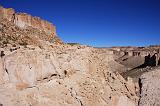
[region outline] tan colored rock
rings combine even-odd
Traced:
[[[10,21],[14,20],[13,19],[13,17],[15,13],[14,9],[10,8],[4,9],[6,8],[0,7],[0,19],[5,18],[9,20]]]
[[[55,56],[52,56],[55,54],[49,53],[45,53],[44,55],[42,51],[29,51],[25,50],[27,51],[19,51],[9,55],[10,56],[6,56],[4,60],[5,68],[7,70],[10,81],[9,82],[15,83],[16,87],[20,89],[35,85],[37,81],[42,80],[49,77],[53,74],[58,74],[58,69],[55,68],[59,68],[58,63],[58,62]],[[54,66],[57,65],[56,67]]]
[[[45,49],[39,49],[33,46],[27,46],[27,48],[21,48],[10,53],[5,52],[4,61],[1,62],[4,64],[4,69],[0,70],[4,73],[6,68],[8,74],[3,77],[9,80],[1,81],[5,82],[0,87],[0,89],[4,92],[0,92],[0,103],[6,106],[24,106],[28,105],[43,106],[62,106],[60,105],[66,106],[70,105],[71,106],[120,106],[124,103],[124,106],[130,105],[132,106],[136,106],[138,99],[134,91],[134,85],[132,81],[127,82],[122,78],[120,74],[111,72],[110,68],[109,61],[113,61],[113,55],[109,54],[106,49],[106,52],[96,49],[90,47],[80,46],[57,45],[53,45],[52,44],[53,48],[46,47]],[[6,101],[2,101],[3,98]]]
[[[53,34],[55,37],[56,33],[56,29],[55,26],[54,26],[50,23],[46,21],[41,19],[38,17],[32,17],[31,15],[24,13],[16,13],[14,19],[15,17],[14,22],[17,26],[18,26],[22,28],[28,28],[26,27],[30,26],[37,29],[45,31],[46,33],[50,35]]]
[[[159,102],[160,98],[160,66],[159,68],[152,70],[151,71],[151,72],[144,73],[141,77],[140,80],[140,84],[141,88],[140,91],[141,95],[140,93],[141,98],[140,99],[139,106],[159,106],[160,104],[160,100]]]
[[[3,18],[7,19],[8,21],[12,21],[15,25],[23,29],[27,29],[29,27],[36,28],[38,30],[43,31],[48,35],[48,39],[49,41],[53,39],[57,34],[56,33],[56,27],[51,23],[47,21],[43,20],[42,19],[38,17],[34,17],[28,14],[24,13],[17,13],[13,10],[15,9],[10,8],[6,8],[0,7],[0,21]]]
[[[117,106],[137,106],[125,96],[120,96],[118,102],[117,101]]]
[[[57,44],[63,44],[63,42],[57,37],[59,36],[53,36],[52,34],[50,35],[47,34],[43,31],[33,29],[35,28],[29,27],[27,29],[23,29],[16,26],[13,22],[6,20],[8,19],[3,19],[1,20],[0,21],[0,29],[1,27],[0,34],[1,36],[0,37],[1,41],[0,39],[0,47],[2,47],[6,45],[7,44],[18,45],[18,44],[21,45],[25,45],[23,46],[30,45],[34,45],[38,46],[42,48],[43,45],[46,46],[42,43],[46,43],[46,41],[50,41],[48,43],[52,41],[52,43]],[[49,43],[48,45],[50,45]]]
[[[4,60],[0,59],[0,84],[4,83],[3,77],[4,73],[4,66],[3,68],[4,64],[3,66],[3,61]]]

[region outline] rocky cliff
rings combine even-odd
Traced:
[[[6,8],[0,7],[0,19],[4,19],[3,18],[7,19],[7,20],[12,22],[17,26],[23,29],[27,29],[27,27],[31,27],[41,31],[45,31],[45,32],[48,36],[48,40],[52,40],[56,35],[56,27],[51,23],[47,21],[43,20],[38,17],[34,17],[28,14],[24,13],[16,13],[14,9],[10,8]]]

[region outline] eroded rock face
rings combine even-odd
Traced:
[[[121,75],[117,73],[113,73],[109,64],[108,63],[114,59],[112,54],[109,54],[109,50],[103,51],[89,47],[82,46],[56,45],[52,45],[52,48],[47,47],[45,49],[41,49],[35,46],[27,46],[26,48],[20,47],[20,49],[12,51],[12,52],[7,49],[3,49],[5,56],[2,57],[0,63],[0,82],[1,80],[0,90],[4,92],[0,92],[0,103],[6,106],[26,106],[30,105],[37,106],[69,106],[67,105],[74,106],[136,106],[139,100],[136,94],[136,87],[132,80],[125,81]]]
[[[9,20],[10,21],[14,20],[13,19],[13,15],[14,17],[15,12],[12,8],[8,8],[6,9],[2,7],[0,7],[0,19],[5,18]]]
[[[46,21],[41,19],[38,17],[32,17],[31,15],[24,13],[16,13],[14,17],[14,20],[13,20],[16,25],[22,28],[28,28],[26,27],[30,26],[37,29],[45,31],[47,34],[51,34],[56,35],[56,30],[55,26],[54,26],[50,23]]]
[[[63,44],[63,43],[59,38],[58,36],[54,36],[50,35],[47,34],[43,31],[38,30],[31,27],[29,27],[26,29],[24,29],[20,28],[13,23],[14,22],[9,21],[6,19],[1,19],[0,22],[0,47],[3,47],[7,45],[8,44],[12,44],[13,46],[16,45],[24,45],[24,46],[29,44],[30,45],[43,46],[43,42],[51,42],[55,44]]]
[[[141,96],[139,104],[139,106],[159,106],[160,104],[160,95],[159,97],[160,93],[160,67],[158,68],[153,70],[149,72],[143,74],[140,79],[141,89],[141,93],[140,97]]]
[[[50,40],[56,36],[56,27],[51,23],[47,21],[43,20],[38,17],[34,17],[28,14],[24,13],[17,13],[11,8],[6,8],[0,7],[0,19],[4,18],[8,20],[8,21],[12,21],[14,24],[23,29],[27,29],[27,27],[30,27],[35,28],[39,30],[45,31],[47,35],[51,38],[48,39]]]

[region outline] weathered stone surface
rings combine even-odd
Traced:
[[[16,45],[20,44],[18,45],[25,45],[23,46],[30,44],[28,45],[32,45],[43,46],[43,42],[50,41],[52,41],[52,43],[62,44],[62,41],[57,37],[59,36],[54,36],[54,38],[51,34],[51,36],[45,33],[44,31],[37,30],[33,29],[35,28],[29,27],[26,29],[22,29],[16,26],[13,22],[7,20],[7,19],[4,19],[0,20],[0,47],[2,47],[8,44]]]
[[[120,96],[118,101],[117,106],[137,106],[125,96]]]
[[[26,28],[25,29],[29,26],[30,26],[37,29],[45,31],[46,33],[50,35],[51,34],[53,34],[55,37],[56,33],[56,29],[55,26],[54,26],[50,23],[46,21],[41,19],[38,17],[34,17],[28,14],[24,13],[16,13],[13,22],[14,20],[14,23],[18,26],[22,28]]]
[[[115,62],[111,62],[111,64],[115,64],[115,65],[112,65],[116,67],[118,72],[119,72],[126,80],[128,76],[129,77],[133,78],[136,82],[137,84],[138,80],[142,74],[159,65],[160,65],[160,46],[150,46],[146,47],[114,47],[110,49],[112,50],[114,55],[116,55],[115,61],[116,59],[116,65],[115,63]],[[114,69],[114,68],[115,67],[111,68]],[[117,64],[118,63],[120,64]]]
[[[14,9],[10,8],[6,8],[6,9],[2,7],[0,7],[0,19],[5,18],[9,20],[10,21],[14,20],[13,19],[13,17],[15,13]]]
[[[1,71],[0,76],[2,76],[1,81],[0,90],[4,92],[0,92],[0,103],[6,106],[24,106],[28,105],[41,106],[62,106],[60,105],[67,106],[69,105],[74,106],[122,106],[123,103],[125,106],[129,105],[132,106],[136,106],[138,99],[135,93],[135,87],[134,83],[130,80],[128,82],[123,79],[121,75],[117,73],[113,73],[110,69],[110,65],[108,63],[114,59],[112,54],[109,54],[109,50],[103,51],[89,47],[81,46],[57,45],[52,45],[52,49],[47,44],[45,49],[41,49],[34,46],[28,46],[25,48],[20,47],[20,49],[12,51],[12,52],[5,48],[4,49],[5,56],[2,59],[0,66]]]
[[[121,63],[129,67],[134,68],[139,66],[143,64],[144,63],[148,66],[156,66],[160,64],[159,62],[160,58],[160,53],[159,51],[160,47],[117,47],[113,48],[110,49],[112,49],[114,54],[120,56],[119,60],[118,58],[117,60]],[[146,57],[148,59],[148,63],[146,59]]]
[[[139,106],[159,106],[160,104],[160,100],[159,102],[160,98],[160,68],[156,68],[158,69],[155,69],[142,75],[140,79],[141,90],[140,91],[141,95],[140,93],[141,98],[140,99]]]
[[[11,8],[6,8],[0,7],[0,20],[4,18],[8,20],[8,21],[12,21],[15,25],[23,29],[27,29],[29,27],[36,28],[36,29],[41,31],[45,31],[46,35],[47,33],[49,38],[48,40],[52,40],[56,35],[56,27],[51,23],[47,21],[43,20],[38,17],[34,17],[28,14],[24,13],[17,13]]]

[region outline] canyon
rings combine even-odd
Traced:
[[[29,15],[25,13],[16,13],[14,9],[0,7],[0,79],[0,105],[3,106],[157,106],[160,104],[159,100],[160,88],[159,82],[160,72],[160,46],[138,47],[120,47],[100,48],[83,45],[67,43],[63,42],[56,34],[56,27],[52,24],[40,18]]]

